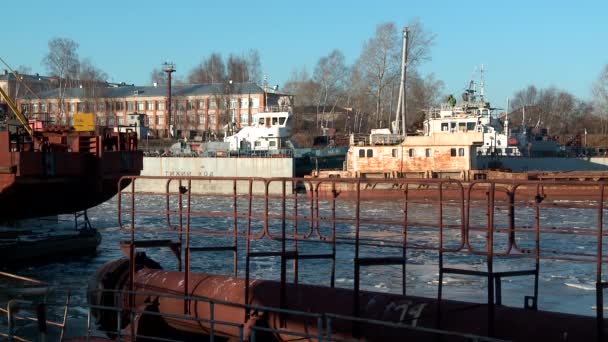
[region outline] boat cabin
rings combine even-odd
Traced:
[[[290,135],[292,126],[291,112],[267,112],[263,113],[258,113],[253,115],[253,119],[254,125],[241,128],[237,133],[225,137],[224,141],[230,143],[230,150],[234,151],[239,150],[258,150],[262,151],[269,150],[278,150],[286,147],[286,142]]]

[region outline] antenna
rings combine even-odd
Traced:
[[[485,65],[481,64],[480,75],[480,96],[482,103],[484,100],[484,88],[485,84],[484,79],[484,66]]]

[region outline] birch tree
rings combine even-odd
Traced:
[[[332,114],[340,98],[344,93],[345,83],[348,69],[345,64],[345,58],[341,51],[337,50],[333,50],[330,54],[319,59],[314,72],[313,81],[319,85],[317,105],[317,130],[321,124],[323,126],[328,126],[328,119],[326,115],[326,108],[330,105]],[[322,108],[321,119],[319,121],[319,108]]]
[[[48,52],[43,59],[43,63],[47,68],[50,75],[58,78],[58,95],[60,113],[57,119],[61,122],[65,122],[65,110],[64,105],[65,92],[68,87],[72,85],[72,81],[77,78],[79,67],[79,59],[77,51],[79,45],[75,41],[68,38],[53,38],[48,43]]]
[[[598,78],[595,82],[593,86],[593,103],[594,111],[595,115],[601,118],[602,124],[602,134],[607,134],[608,110],[608,65],[605,65]]]

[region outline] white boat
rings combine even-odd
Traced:
[[[291,147],[287,142],[291,135],[292,125],[292,113],[288,111],[282,111],[280,112],[270,112],[258,113],[253,115],[253,125],[243,127],[234,134],[231,135],[225,134],[224,142],[229,143],[229,151],[247,150],[258,151],[267,151],[278,150]]]

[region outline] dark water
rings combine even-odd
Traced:
[[[74,303],[86,303],[86,284],[103,263],[124,256],[118,247],[120,240],[129,238],[129,231],[119,229],[117,198],[113,199],[88,211],[92,225],[101,232],[103,239],[95,255],[41,265],[28,266],[9,270],[20,275],[34,278],[56,285],[59,293],[64,294],[66,289],[71,289]],[[540,267],[539,294],[539,309],[589,315],[594,315],[595,293],[595,263],[542,260]],[[412,224],[407,233],[409,244],[423,249],[409,248],[406,278],[407,294],[436,298],[438,279],[438,256],[432,248],[438,246],[438,208],[424,203],[409,205],[408,220]],[[369,222],[361,224],[361,237],[375,245],[361,248],[361,256],[400,256],[401,249],[386,247],[400,242],[401,225],[395,223],[404,218],[402,204],[386,201],[370,201],[361,203],[361,217],[365,220],[394,220],[388,223]],[[205,214],[192,217],[190,224],[193,232],[206,233],[192,238],[191,245],[225,245],[230,243],[231,237],[209,236],[213,232],[229,232],[234,222],[231,217],[221,217],[222,213],[231,214],[233,209],[232,199],[199,197],[192,201],[190,211]],[[141,196],[135,202],[138,213],[134,222],[138,232],[138,238],[176,238],[176,232],[167,229],[166,218],[162,213],[165,209],[165,197]],[[557,229],[567,227],[588,231],[597,225],[597,209],[577,209],[549,208],[540,212],[541,225]],[[486,278],[448,275],[444,279],[444,298],[481,302],[486,298]],[[401,293],[401,266],[375,266],[362,269],[361,278],[362,288],[373,291]],[[541,238],[541,248],[560,251],[587,252],[595,251],[595,237],[579,235],[545,234]],[[199,253],[192,258],[192,271],[229,274],[232,269],[232,256],[226,253]],[[525,295],[533,295],[533,277],[506,278],[503,282],[503,304],[522,307]],[[352,288],[354,245],[342,243],[337,246],[336,287]],[[300,264],[300,282],[329,285],[331,271],[329,260],[306,260]],[[347,242],[354,237],[355,227],[353,222],[356,206],[351,202],[341,202],[336,205],[336,233],[340,241]],[[278,258],[260,258],[251,263],[252,277],[279,279],[280,266]],[[452,266],[485,271],[485,259],[480,256],[454,254],[445,256],[445,260]],[[499,270],[531,269],[535,263],[533,259],[496,258],[495,267]],[[175,269],[176,259],[167,249],[154,249],[146,252],[153,259],[160,262],[164,269]],[[443,209],[443,225],[459,226],[462,214],[458,206],[448,204]],[[533,226],[535,214],[533,208],[517,208],[516,213],[516,227]],[[310,221],[310,207],[304,199],[300,201],[298,228],[300,233],[307,231]],[[300,250],[307,253],[329,253],[332,245],[321,243],[299,243]],[[470,212],[470,226],[484,226],[487,219],[485,208],[481,207]],[[461,237],[458,229],[446,229],[443,239],[446,247],[459,245]],[[265,240],[252,241],[252,250],[278,250],[281,242]],[[479,231],[470,233],[469,239],[473,247],[481,251],[485,248],[485,232]],[[521,233],[516,236],[517,243],[525,247],[533,247],[533,235]],[[495,210],[496,226],[505,226],[507,222],[507,211],[499,207]],[[280,201],[270,200],[268,213],[279,216],[283,209]],[[269,218],[269,233],[280,235],[281,220]],[[329,218],[332,214],[330,203],[321,202],[319,211],[321,217]],[[252,233],[262,233],[263,221],[261,216],[251,221]],[[496,234],[495,250],[505,249],[506,234]],[[329,236],[332,225],[329,220],[319,224],[319,234]],[[237,203],[237,214],[247,215],[247,200],[241,198]],[[259,201],[252,205],[252,212],[261,215],[264,211],[265,202]],[[71,310],[70,317],[82,320],[85,310]],[[243,217],[237,220],[240,233],[244,231],[248,222]],[[239,274],[244,275],[244,259],[242,253],[239,257]],[[122,225],[128,227],[131,222],[128,214],[122,214]],[[293,200],[286,204],[286,215],[293,215]],[[170,199],[171,210],[177,210],[177,199]],[[171,215],[171,223],[176,224],[178,219],[176,215]],[[288,221],[288,232],[293,230],[293,221]],[[238,249],[244,250],[244,242],[241,238]],[[294,276],[289,265],[288,278]]]

